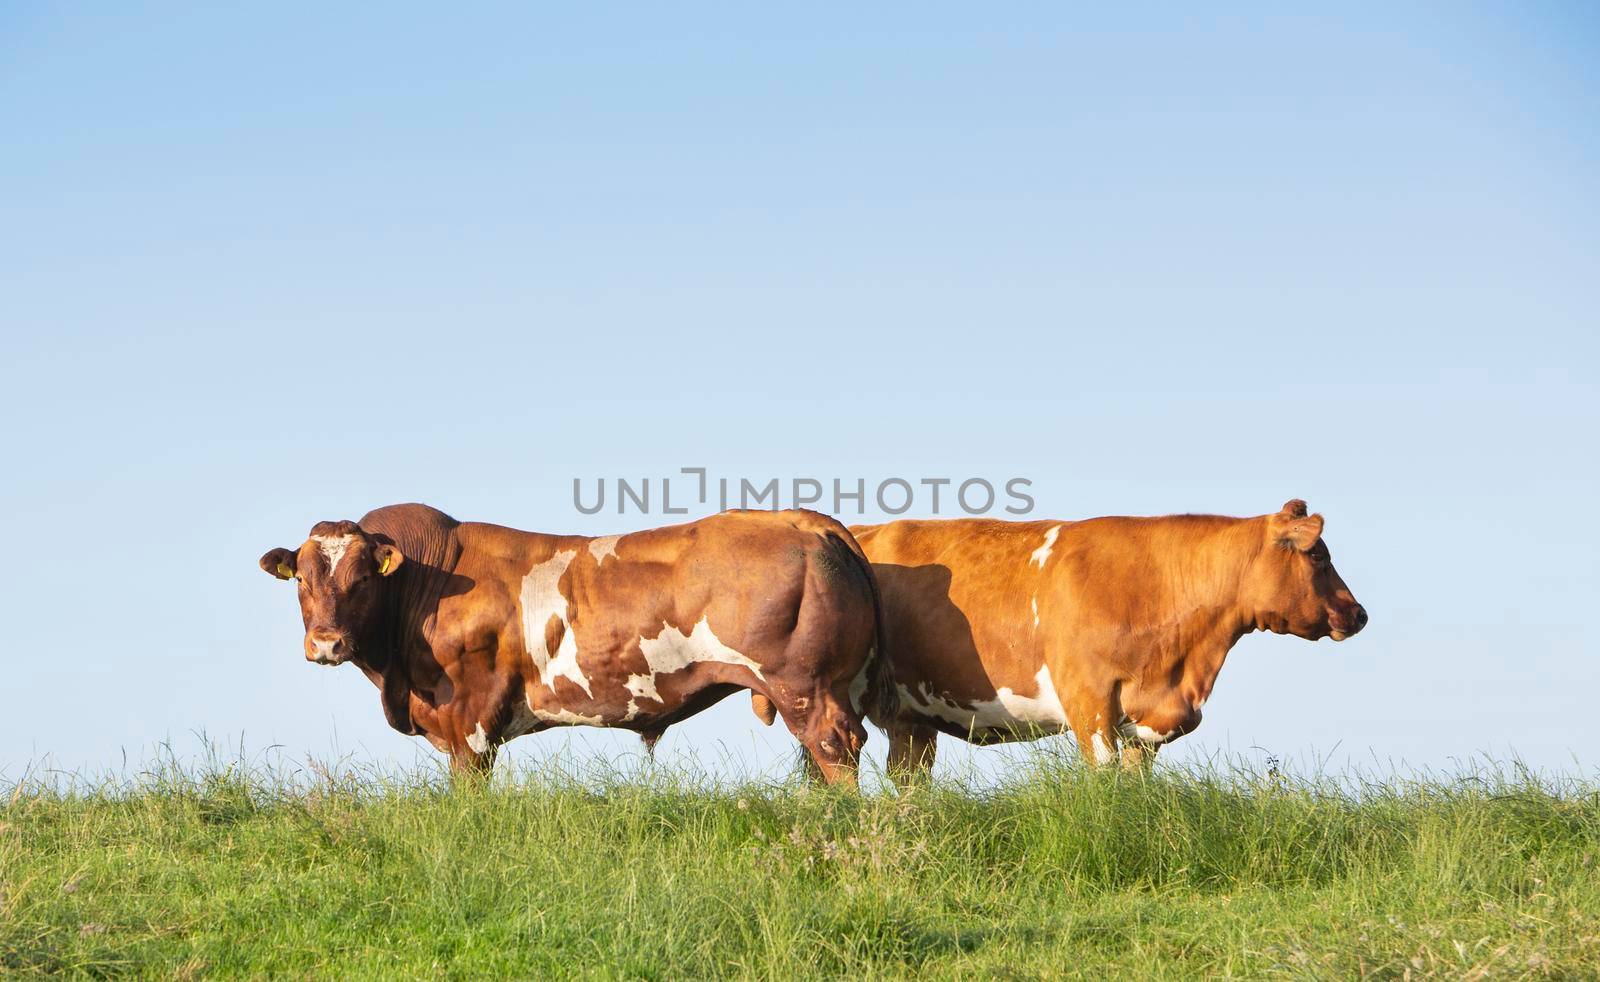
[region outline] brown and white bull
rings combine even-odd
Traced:
[[[899,709],[888,723],[891,774],[909,776],[932,765],[937,730],[982,744],[1072,730],[1081,753],[1099,766],[1115,761],[1120,738],[1125,766],[1149,762],[1157,748],[1195,729],[1227,653],[1244,634],[1260,630],[1340,641],[1362,630],[1369,617],[1332,566],[1320,515],[1308,515],[1304,501],[1291,500],[1277,513],[1252,518],[1188,515],[1149,518],[1111,517],[1072,522],[1007,522],[981,519],[910,521],[852,528],[876,573],[885,617],[885,645],[898,687]]]
[[[600,538],[538,534],[488,524],[460,523],[428,505],[408,504],[377,508],[358,521],[320,522],[299,549],[273,548],[259,562],[274,577],[297,580],[306,659],[322,664],[354,663],[380,688],[387,721],[401,733],[423,735],[460,770],[486,770],[504,741],[553,726],[579,724],[634,729],[651,744],[666,727],[741,689],[750,689],[774,706],[827,781],[852,780],[866,733],[861,723],[869,691],[892,702],[893,688],[875,679],[878,623],[874,583],[865,556],[842,524],[814,512],[728,512],[683,525]]]

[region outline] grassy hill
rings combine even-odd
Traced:
[[[652,771],[623,776],[503,775],[491,786],[448,789],[435,774],[386,779],[334,774],[294,781],[242,766],[164,771],[92,790],[58,791],[27,781],[8,789],[0,815],[0,971],[175,976],[247,975],[696,977],[1245,976],[1594,976],[1600,973],[1600,792],[1593,784],[1555,783],[1512,774],[1357,783],[1218,769],[1139,776],[1093,774],[1042,753],[999,789],[945,785],[861,796],[791,784],[714,786]]]

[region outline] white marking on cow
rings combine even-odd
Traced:
[[[1160,733],[1149,727],[1141,724],[1136,726],[1135,731],[1137,738],[1146,743],[1162,743],[1173,737],[1173,731]]]
[[[330,535],[328,536],[312,536],[313,540],[318,542],[322,553],[327,563],[329,576],[334,573],[339,563],[355,540],[355,535]]]
[[[904,686],[898,686],[902,701],[924,714],[948,721],[973,731],[1061,727],[1066,725],[1066,715],[1047,666],[1042,666],[1034,678],[1037,694],[1032,696],[1021,695],[1008,687],[999,687],[995,699],[974,701],[970,706],[963,706],[941,694],[935,694],[925,682],[916,694]]]
[[[579,667],[576,634],[568,617],[569,603],[558,587],[560,580],[576,554],[574,550],[563,550],[542,563],[533,566],[523,579],[520,595],[523,618],[523,630],[526,647],[543,685],[555,692],[555,679],[564,677],[578,686],[593,699],[590,683]],[[546,637],[546,628],[552,616],[559,618],[563,628],[561,639],[555,652],[549,652]]]
[[[590,551],[598,565],[608,556],[617,556],[617,545],[621,537],[620,535],[612,535],[591,540],[588,545]]]
[[[475,731],[467,736],[466,741],[469,748],[476,753],[483,754],[489,747],[487,735],[481,722],[476,724]]]
[[[1003,725],[1008,722],[1041,725],[1066,725],[1066,715],[1053,682],[1048,666],[1042,666],[1033,678],[1038,692],[1036,696],[1021,696],[1008,687],[998,688],[996,699],[973,704],[981,719],[1002,721],[991,725]]]
[[[1098,766],[1105,766],[1113,762],[1113,753],[1106,740],[1099,731],[1095,731],[1091,737],[1091,744],[1094,762]]]
[[[1039,627],[1040,621],[1038,610],[1037,598],[1036,596],[1032,598],[1032,604],[1033,622],[1035,627]]]
[[[760,666],[746,656],[724,644],[713,632],[706,617],[702,617],[687,636],[678,628],[663,622],[663,630],[654,638],[640,638],[639,647],[649,669],[649,675],[631,675],[625,685],[637,697],[661,701],[655,683],[658,676],[677,672],[698,663],[723,663],[747,668],[758,680],[765,680]]]
[[[896,685],[902,703],[910,706],[923,715],[942,719],[963,728],[971,728],[974,724],[974,715],[970,709],[961,706],[933,692],[927,683],[923,683],[919,686],[920,692],[915,693],[904,685]]]
[[[1135,720],[1125,717],[1118,727],[1119,734],[1126,740],[1135,741],[1146,744],[1161,744],[1172,738],[1175,731],[1159,732],[1144,724],[1140,724]]]
[[[1059,533],[1061,526],[1057,525],[1048,530],[1045,534],[1043,544],[1031,553],[1030,565],[1037,564],[1042,570],[1050,556]]]

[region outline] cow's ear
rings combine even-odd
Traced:
[[[285,580],[292,579],[296,573],[297,563],[297,555],[294,551],[284,548],[275,548],[264,554],[259,560],[259,564],[262,569],[277,578]]]
[[[382,576],[391,575],[404,561],[404,556],[398,548],[391,544],[379,544],[374,550],[374,559],[377,564],[378,573]]]
[[[1305,503],[1297,499],[1288,503],[1283,511],[1269,518],[1269,534],[1276,543],[1285,548],[1291,548],[1303,552],[1309,550],[1321,536],[1324,526],[1324,520],[1320,514],[1305,515]]]

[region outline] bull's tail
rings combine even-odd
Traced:
[[[873,608],[875,629],[874,643],[865,669],[867,673],[867,689],[863,708],[866,717],[880,727],[888,727],[899,713],[899,699],[888,650],[886,623],[878,584],[869,559],[852,534],[841,526],[839,532],[829,534],[845,546],[857,564],[868,587]]]

